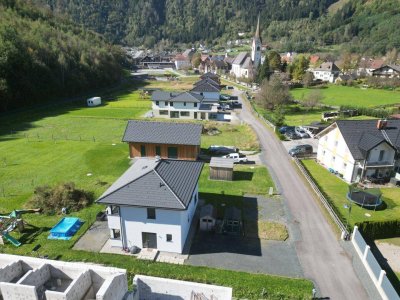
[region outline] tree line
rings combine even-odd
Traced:
[[[70,96],[89,88],[93,88],[110,84],[119,80],[122,74],[123,53],[120,47],[113,46],[106,42],[100,35],[81,28],[66,19],[55,18],[50,11],[40,9],[26,1],[18,0],[0,0],[0,111],[5,111],[16,108],[43,102],[55,97]]]

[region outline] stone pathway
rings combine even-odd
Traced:
[[[96,221],[87,231],[75,244],[73,248],[75,250],[81,250],[95,252],[99,252],[107,241],[109,237],[109,232],[108,225],[107,221]]]
[[[145,248],[143,248],[137,256],[138,259],[146,260],[155,261],[157,256],[159,253],[159,251],[155,249]]]

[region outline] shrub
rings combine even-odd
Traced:
[[[395,237],[400,235],[400,220],[396,220],[392,221],[383,221],[379,222],[367,221],[360,223],[355,224],[359,227],[359,229],[367,239],[371,240],[389,238]]]
[[[34,193],[33,197],[29,200],[28,205],[31,207],[37,207],[42,209],[45,214],[51,214],[60,213],[63,208],[67,208],[68,211],[77,211],[89,205],[93,202],[94,197],[92,192],[88,192],[75,188],[75,183],[69,182],[71,183],[63,183],[51,188],[48,186],[40,186],[36,187]]]

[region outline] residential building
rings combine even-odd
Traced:
[[[207,85],[198,87],[194,91],[177,93],[175,92],[155,91],[152,95],[152,109],[154,117],[159,118],[202,120],[217,119],[218,115],[217,105],[219,98],[215,99],[215,95],[217,94],[217,90],[211,85],[207,83]],[[204,94],[214,96],[213,98],[206,99]],[[210,91],[201,92],[207,89]]]
[[[81,262],[67,262],[23,256],[0,254],[0,298],[6,300],[38,300],[45,299],[49,300],[72,299],[123,300],[133,300],[132,293],[128,291],[127,275],[126,270],[92,264],[88,264]]]
[[[177,54],[175,57],[174,61],[175,65],[175,68],[178,70],[191,68],[191,62],[189,58],[181,54]]]
[[[385,65],[381,67],[372,71],[372,76],[386,78],[400,78],[400,65]]]
[[[324,166],[339,174],[348,182],[356,182],[371,178],[383,178],[388,179],[398,167],[400,163],[397,158],[400,147],[400,120],[341,120],[334,123],[316,135],[315,137],[319,139],[317,155],[317,161]]]
[[[382,59],[377,59],[365,58],[363,57],[359,63],[358,69],[357,70],[357,74],[361,76],[372,76],[372,72],[377,69],[381,68],[384,64],[384,60]]]
[[[212,99],[217,101],[210,101],[213,102],[218,102],[220,98],[220,92],[221,88],[220,88],[219,84],[215,85],[215,82],[212,82],[211,79],[202,79],[204,80],[200,80],[197,84],[194,84],[194,86],[191,90],[191,92],[195,93],[202,96],[206,99],[210,100]]]
[[[110,244],[117,247],[130,248],[134,246],[141,248],[149,248],[169,252],[182,253],[198,202],[198,181],[204,163],[198,161],[142,158],[136,161],[96,202],[107,205],[108,221],[108,226],[110,230]]]
[[[203,74],[200,77],[200,79],[210,79],[219,84],[220,82],[220,80],[219,75],[216,74],[211,72],[207,72]]]
[[[321,81],[333,83],[339,75],[340,73],[340,69],[332,62],[324,62],[326,63],[322,63],[319,67],[315,68],[312,70],[314,77],[315,80],[321,80]]]
[[[259,17],[258,19],[257,26],[255,34],[252,41],[252,50],[250,54],[246,52],[242,52],[238,54],[232,63],[231,74],[238,78],[253,78],[256,73],[258,67],[261,63],[261,47],[262,45],[260,36]]]
[[[202,128],[202,124],[186,123],[160,122],[141,121],[129,120],[123,137],[123,141],[129,143],[129,152],[131,158],[140,157],[153,157],[158,156],[162,158],[167,158],[185,160],[196,160],[199,154],[200,150]]]

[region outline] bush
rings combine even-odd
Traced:
[[[360,223],[355,224],[359,227],[360,232],[362,232],[363,236],[370,240],[380,239],[391,238],[398,236],[400,236],[400,220],[396,220],[392,221],[385,221],[377,222],[367,221]]]
[[[387,118],[393,113],[393,109],[375,108],[362,107],[350,106],[341,106],[340,109],[341,111],[350,110],[357,110],[359,115],[363,115],[378,118]]]
[[[49,186],[39,186],[35,188],[34,195],[29,201],[28,204],[30,207],[34,207],[41,208],[45,214],[51,214],[60,213],[63,208],[67,208],[68,211],[77,211],[89,205],[93,202],[94,197],[92,192],[88,192],[75,188],[75,183],[69,182],[71,183],[66,183],[60,184],[51,189]]]

